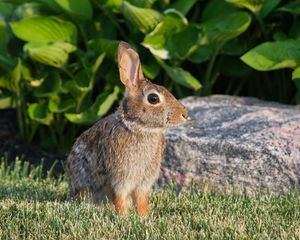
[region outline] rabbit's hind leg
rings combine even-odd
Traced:
[[[128,201],[127,201],[129,194],[129,192],[126,186],[121,185],[116,188],[111,189],[110,193],[112,202],[114,206],[116,211],[122,215],[127,215],[129,210],[128,205]],[[123,186],[124,188],[121,187]]]
[[[146,216],[148,213],[149,208],[148,203],[147,196],[148,198],[148,193],[146,192],[142,192],[135,190],[134,190],[131,195],[132,195],[133,203],[136,208],[137,211],[140,216]]]
[[[113,203],[117,212],[118,212],[122,215],[124,215],[128,214],[127,197],[126,195],[118,194],[114,194],[113,199]]]
[[[130,201],[131,193],[133,190],[133,186],[131,182],[125,182],[121,181],[116,184],[113,184],[111,187],[110,193],[111,197],[111,199],[115,207],[116,211],[122,215],[127,215],[129,211],[130,205]]]

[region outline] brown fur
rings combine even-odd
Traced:
[[[128,212],[127,199],[131,196],[138,213],[143,216],[148,212],[147,194],[158,177],[160,168],[160,164],[164,149],[164,129],[184,122],[187,116],[187,111],[184,106],[177,101],[174,96],[163,87],[153,84],[145,79],[141,71],[139,58],[136,52],[126,43],[120,43],[118,57],[121,81],[126,85],[127,89],[126,95],[123,100],[118,110],[113,114],[99,121],[89,129],[84,132],[76,141],[71,151],[67,160],[67,170],[69,175],[70,195],[73,197],[80,197],[84,193],[91,196],[94,202],[100,202],[106,195],[113,203],[117,211],[124,215]],[[160,98],[160,103],[152,106],[147,100],[148,94],[153,92],[158,94]]]

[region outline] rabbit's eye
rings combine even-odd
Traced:
[[[156,104],[160,102],[159,96],[157,94],[153,93],[152,93],[148,95],[147,99],[150,104]]]

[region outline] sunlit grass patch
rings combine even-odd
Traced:
[[[151,208],[150,215],[144,219],[136,215],[134,211],[128,216],[123,217],[116,214],[110,204],[98,206],[91,204],[69,201],[67,197],[67,184],[65,179],[52,179],[48,177],[39,177],[29,171],[21,176],[12,178],[12,175],[17,176],[16,170],[11,170],[0,176],[0,239],[204,239],[300,239],[300,211],[299,194],[295,192],[279,196],[258,194],[254,196],[250,196],[233,192],[207,191],[202,187],[192,186],[183,193],[177,194],[173,187],[153,191],[150,197]],[[20,165],[19,172],[23,170]]]

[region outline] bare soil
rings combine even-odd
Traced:
[[[59,154],[53,152],[49,152],[42,149],[38,141],[33,141],[31,144],[21,139],[18,130],[15,111],[11,110],[0,110],[0,158],[7,159],[8,163],[12,163],[17,157],[23,161],[27,161],[31,164],[36,166],[41,164],[43,160],[43,171],[46,172],[50,169],[56,159],[57,162],[54,168],[53,175],[58,177],[63,171],[63,161],[66,157]]]

